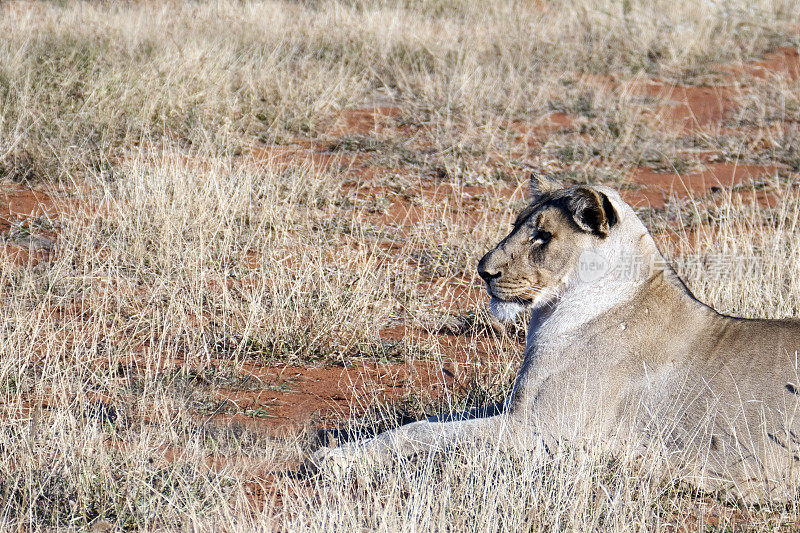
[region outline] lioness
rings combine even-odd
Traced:
[[[563,439],[574,439],[589,431],[608,437],[627,433],[696,465],[694,482],[707,489],[728,486],[743,498],[784,498],[793,493],[800,464],[800,435],[798,357],[800,322],[787,320],[749,320],[722,315],[695,298],[663,258],[643,223],[617,193],[607,187],[582,185],[565,188],[538,178],[532,179],[533,201],[517,218],[510,234],[480,260],[477,271],[486,284],[492,312],[504,320],[527,308],[531,310],[524,359],[502,414],[477,418],[457,417],[413,423],[366,440],[316,452],[314,463],[349,461],[363,455],[377,460],[446,446],[461,440],[516,430],[537,431],[545,448]]]

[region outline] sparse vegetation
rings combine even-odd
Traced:
[[[343,439],[435,413],[484,407],[503,398],[517,365],[524,325],[503,327],[488,317],[473,267],[486,248],[502,237],[523,203],[530,169],[547,172],[570,182],[605,182],[633,194],[648,191],[631,177],[639,167],[681,177],[715,162],[773,165],[763,174],[720,191],[669,197],[663,207],[640,209],[697,295],[722,311],[749,316],[797,316],[800,197],[797,81],[788,69],[759,80],[744,66],[781,47],[797,46],[800,8],[793,0],[727,1],[426,1],[50,2],[14,0],[0,4],[0,390],[0,521],[2,529],[73,530],[223,529],[228,530],[453,530],[796,528],[798,502],[749,508],[696,492],[676,478],[662,478],[635,457],[612,457],[599,442],[536,456],[482,444],[345,478],[294,476],[321,427]],[[680,89],[724,85],[724,109],[701,122]],[[707,267],[730,255],[753,258],[757,273]]]

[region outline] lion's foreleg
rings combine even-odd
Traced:
[[[503,415],[497,415],[484,418],[463,419],[441,422],[422,421],[409,424],[381,434],[373,438],[345,444],[334,449],[324,448],[318,451],[311,460],[319,467],[330,462],[342,466],[362,461],[374,464],[381,464],[393,459],[402,458],[421,453],[428,453],[438,451],[461,444],[487,440],[498,446],[509,433],[509,418]]]

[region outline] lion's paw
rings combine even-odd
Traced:
[[[308,457],[306,464],[306,470],[318,473],[330,473],[337,477],[346,475],[354,470],[358,459],[358,453],[347,446],[342,446],[334,448],[324,447],[320,448]]]

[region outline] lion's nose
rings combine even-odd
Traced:
[[[479,263],[477,268],[479,276],[485,281],[488,282],[493,279],[499,278],[501,275],[500,271],[498,270],[491,269],[487,267],[483,258]]]
[[[493,279],[499,278],[502,274],[499,272],[491,272],[484,270],[478,270],[478,274],[483,280],[487,282]]]

